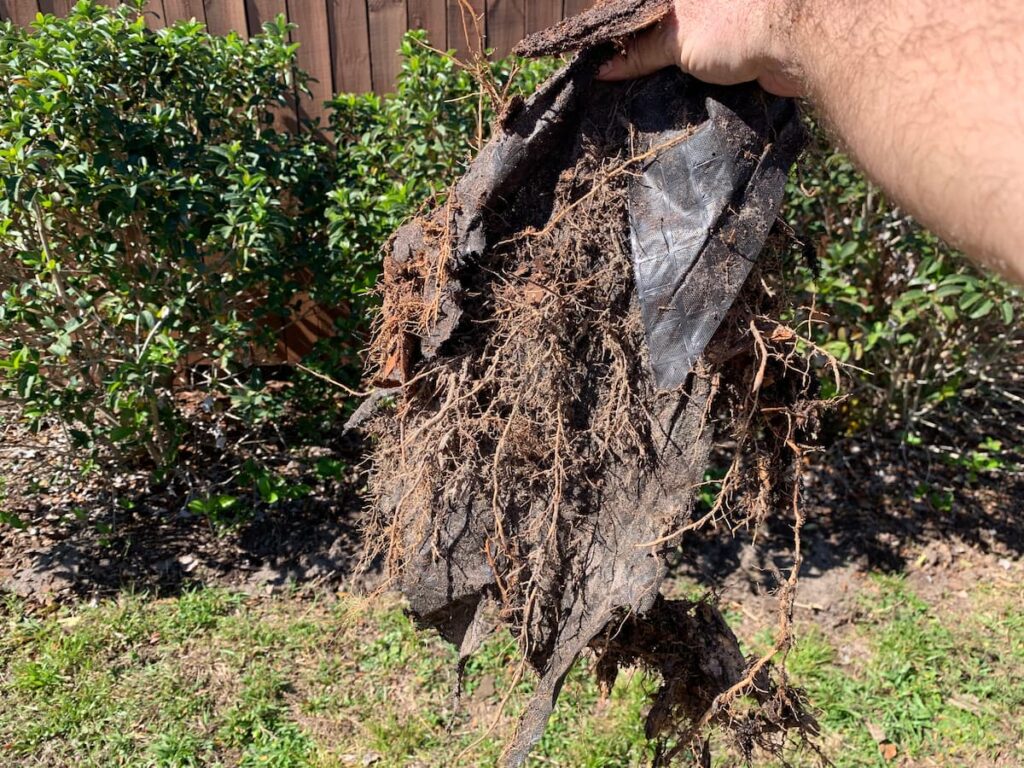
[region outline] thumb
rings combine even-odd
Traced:
[[[597,73],[597,79],[607,81],[619,81],[637,78],[679,63],[680,58],[678,41],[675,33],[676,23],[674,16],[670,16],[660,23],[634,37],[627,45],[625,50],[603,64]]]

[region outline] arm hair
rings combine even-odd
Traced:
[[[1024,282],[1024,4],[1017,0],[793,0],[787,26],[797,71],[809,95],[835,133],[871,177],[927,225],[976,260],[1019,282]]]

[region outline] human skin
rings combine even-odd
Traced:
[[[807,97],[865,172],[920,221],[976,261],[1024,285],[1024,0],[676,0],[673,15],[634,39],[600,71],[600,79],[627,80],[673,65],[708,83],[731,84],[755,80],[776,95]]]

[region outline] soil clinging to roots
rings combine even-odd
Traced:
[[[610,683],[620,665],[645,664],[664,679],[648,719],[648,735],[660,741],[659,761],[700,746],[706,725],[726,723],[743,749],[774,744],[774,735],[809,724],[796,694],[772,675],[769,660],[748,661],[713,604],[666,601],[658,595],[668,553],[684,530],[713,521],[739,525],[778,509],[800,527],[798,494],[801,436],[813,429],[814,409],[806,390],[812,378],[795,363],[796,335],[768,319],[778,303],[764,288],[769,271],[748,274],[778,211],[785,175],[802,142],[795,108],[752,87],[716,90],[669,70],[631,84],[596,84],[593,75],[609,48],[587,49],[526,102],[511,106],[468,172],[438,208],[396,232],[382,279],[383,306],[370,355],[380,405],[361,426],[375,436],[371,482],[370,554],[384,557],[392,583],[407,596],[414,616],[458,646],[463,664],[487,634],[503,626],[512,629],[538,682],[504,760],[518,766],[542,733],[565,676],[580,654],[591,647],[600,679]],[[674,289],[697,302],[724,290],[739,296],[683,385],[663,391],[655,385],[635,278],[635,224],[659,212],[638,209],[636,188],[666,152],[710,131],[729,154],[734,193],[707,228],[696,262]],[[713,443],[726,437],[737,447],[719,504],[700,520],[693,520],[695,489],[701,485]],[[587,43],[611,41],[626,24],[621,13],[611,33],[587,26]],[[644,25],[658,3],[632,2]],[[787,648],[788,632],[781,626],[776,651]],[[737,709],[740,698],[757,704]]]

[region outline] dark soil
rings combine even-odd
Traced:
[[[569,17],[552,27],[529,35],[516,46],[514,51],[517,55],[531,57],[556,55],[627,37],[659,21],[666,16],[672,6],[671,0],[600,0],[587,10],[577,15]]]
[[[127,587],[171,595],[192,584],[213,584],[249,592],[275,591],[295,586],[318,591],[364,587],[377,575],[353,575],[361,551],[362,496],[362,443],[350,437],[328,440],[321,446],[279,451],[285,473],[299,478],[310,455],[344,457],[349,468],[340,479],[326,482],[306,476],[312,491],[308,498],[271,508],[258,506],[253,518],[221,531],[187,509],[188,496],[171,488],[149,489],[146,472],[80,477],[62,466],[64,434],[56,428],[30,434],[7,413],[0,413],[0,511],[20,517],[25,528],[0,525],[0,590],[43,603],[113,595]],[[923,446],[909,447],[895,435],[876,432],[837,441],[804,474],[804,501],[808,511],[797,611],[817,616],[825,625],[846,621],[843,597],[848,582],[869,571],[925,572],[933,589],[958,592],[956,563],[967,558],[1000,570],[1024,557],[1024,472],[1014,466],[1019,458],[1008,452],[1003,471],[975,475],[951,458],[992,437],[1009,447],[1020,444],[1020,426],[985,402],[969,402],[943,419],[949,433],[929,435]],[[791,527],[769,519],[754,544],[750,530],[732,535],[712,529],[687,534],[675,549],[673,573],[700,581],[750,616],[774,610],[772,565],[785,569],[791,554]],[[208,465],[211,478],[219,468]]]
[[[361,444],[353,439],[336,439],[319,446],[288,447],[268,439],[260,448],[282,477],[311,488],[305,498],[265,505],[250,491],[238,490],[240,515],[219,526],[188,509],[188,503],[198,490],[222,482],[228,468],[212,460],[190,470],[190,488],[178,481],[152,487],[149,472],[80,474],[78,461],[68,461],[63,432],[55,427],[34,434],[8,420],[0,446],[0,477],[3,481],[2,511],[20,520],[20,526],[0,525],[0,590],[44,603],[112,595],[127,587],[171,595],[191,585],[214,584],[251,593],[269,593],[300,585],[321,590],[366,583],[373,575],[353,576],[354,565],[360,556],[361,474],[355,468],[360,460]],[[322,456],[345,462],[342,476],[325,480],[309,472],[309,465]]]

